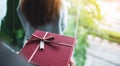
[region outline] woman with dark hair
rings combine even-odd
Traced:
[[[17,9],[18,15],[21,21],[23,27],[25,31],[25,41],[27,40],[36,29],[49,32],[60,34],[62,35],[65,29],[65,28],[67,21],[67,8],[66,8],[64,0],[20,0],[20,2]],[[71,60],[70,66],[75,66],[74,62],[72,61]]]
[[[25,41],[28,37],[32,36],[31,35],[36,29],[44,31],[51,32],[59,34],[63,34],[63,32],[64,32],[67,21],[67,9],[64,3],[64,1],[60,0],[20,0],[20,2],[17,9],[18,15],[21,21],[23,27],[25,31]]]

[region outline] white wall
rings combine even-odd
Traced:
[[[8,0],[0,0],[0,25],[1,23],[1,19],[5,16],[6,12],[6,1]]]

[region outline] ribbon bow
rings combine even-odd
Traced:
[[[32,36],[35,38],[32,38],[28,39],[29,42],[34,41],[40,41],[39,46],[40,44],[39,48],[40,46],[40,49],[44,49],[44,45],[45,43],[43,42],[52,42],[52,41],[54,38],[54,36],[51,36],[47,37],[45,36],[49,33],[47,32],[46,32],[43,38],[37,36],[32,34]]]

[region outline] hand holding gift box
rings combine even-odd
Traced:
[[[43,31],[36,30],[34,34],[31,35],[33,36],[29,39],[28,40],[28,41],[24,47],[20,52],[20,54],[24,56],[28,61],[29,62],[35,64],[39,66],[68,66],[68,64],[69,64],[73,49],[73,48],[75,44],[75,39],[71,37],[64,36],[57,34],[47,32],[43,32]]]

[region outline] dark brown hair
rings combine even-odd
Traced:
[[[26,18],[31,25],[31,26],[36,27],[40,26],[38,25],[43,25],[49,22],[51,22],[51,21],[54,15],[55,16],[59,16],[59,13],[61,5],[61,0],[22,0],[21,5],[21,9]]]

